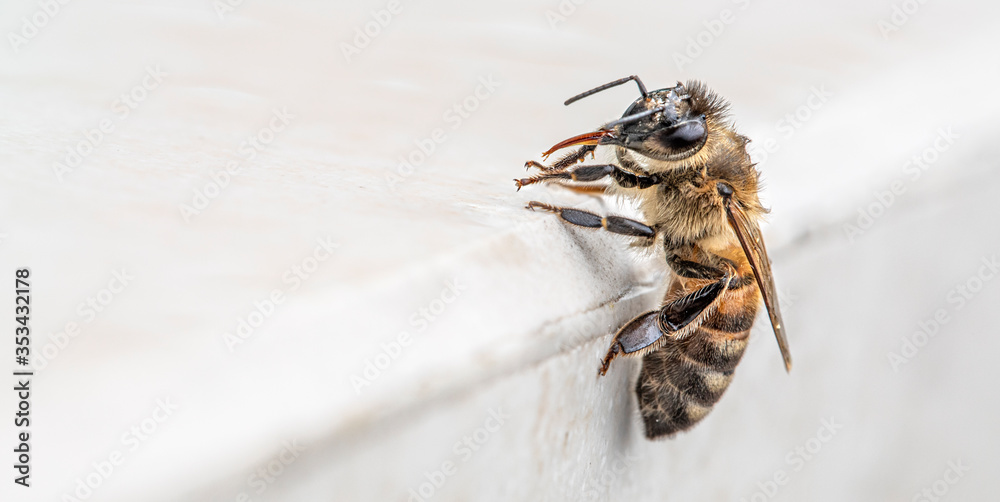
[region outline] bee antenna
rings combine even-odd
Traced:
[[[568,105],[583,98],[627,82],[633,80],[637,83],[640,92],[643,98],[647,98],[648,94],[646,88],[637,75],[632,75],[627,77],[605,84],[582,93],[572,97],[565,101],[563,105]]]
[[[666,110],[669,106],[665,105],[624,117],[606,124],[601,127],[602,130],[608,130],[618,125],[634,122],[659,112]]]

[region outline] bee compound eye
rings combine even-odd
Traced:
[[[733,195],[733,188],[729,184],[722,182],[717,182],[717,189],[718,193],[724,197],[728,197]]]
[[[683,151],[698,145],[704,141],[706,136],[706,131],[705,124],[699,121],[688,121],[668,131],[662,138],[663,143],[668,147],[675,151]]]

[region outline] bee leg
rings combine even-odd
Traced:
[[[571,169],[557,170],[552,170],[527,178],[523,178],[515,181],[518,190],[525,185],[554,180],[559,180],[585,182],[596,181],[608,176],[617,169],[615,165],[608,164],[604,165],[599,165],[577,166]]]
[[[604,207],[603,199],[600,197],[606,193],[606,187],[599,185],[576,185],[561,183],[556,183],[560,187],[580,194],[592,196],[598,199]]]
[[[659,309],[642,314],[632,319],[616,333],[611,346],[602,361],[599,375],[605,375],[612,360],[619,355],[648,352],[648,348],[660,341],[664,336],[679,340],[691,333],[692,329],[685,329],[698,319],[711,307],[728,287],[732,276],[728,273],[721,279],[707,285],[685,296],[664,305]]]
[[[596,145],[586,145],[573,152],[566,155],[555,162],[550,166],[546,166],[540,163],[533,161],[529,161],[524,164],[526,169],[533,167],[537,168],[543,171],[550,171],[561,170],[583,161],[588,153],[594,159],[594,153],[596,149]]]
[[[717,280],[725,275],[725,270],[690,259],[692,258],[690,247],[686,250],[674,249],[667,249],[666,256],[666,260],[671,269],[676,275],[687,278],[700,279]],[[735,265],[725,259],[727,267],[735,269]],[[720,258],[715,257],[718,260],[725,260]]]
[[[610,176],[618,185],[627,188],[637,187],[643,189],[661,183],[658,175],[642,175],[629,172],[614,164],[602,164],[600,165],[580,165],[561,170],[550,170],[528,178],[516,179],[515,183],[518,190],[523,186],[540,182],[545,182],[557,180],[579,182],[589,182],[598,181]]]
[[[532,201],[527,204],[527,208],[532,210],[539,209],[559,214],[563,220],[576,225],[591,228],[603,228],[608,231],[616,234],[642,238],[645,245],[651,245],[656,235],[655,229],[643,223],[630,219],[618,216],[610,216],[602,217],[593,213],[577,209],[553,206],[539,202]]]

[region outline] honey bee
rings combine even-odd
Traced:
[[[517,188],[541,182],[556,182],[569,188],[631,198],[637,202],[644,222],[613,215],[603,216],[577,209],[530,202],[527,209],[551,211],[570,224],[605,230],[635,239],[634,245],[651,246],[660,238],[672,275],[661,307],[637,316],[617,331],[598,371],[603,376],[618,355],[642,356],[642,366],[635,390],[647,437],[654,439],[688,429],[704,418],[724,393],[743,354],[762,298],[788,372],[791,362],[770,265],[758,223],[767,212],[758,199],[759,175],[746,150],[749,139],[737,133],[728,118],[728,103],[699,82],[693,81],[648,93],[640,78],[633,75],[595,88],[566,100],[566,105],[606,89],[634,80],[642,96],[631,104],[622,117],[595,130],[564,140],[543,153],[543,160],[560,149],[580,147],[548,166],[530,160],[524,166],[541,170],[539,174],[514,181]],[[600,146],[613,146],[617,163],[577,165]],[[587,184],[610,179],[607,185]]]

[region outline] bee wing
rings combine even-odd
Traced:
[[[729,223],[736,234],[753,271],[773,328],[780,351],[787,371],[790,371],[792,362],[785,334],[776,291],[769,260],[764,242],[757,225],[749,220],[744,211],[733,198],[729,197],[724,202]]]

